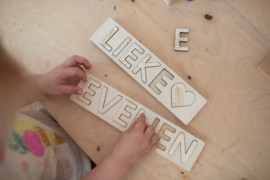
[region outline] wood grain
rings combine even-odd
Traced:
[[[269,40],[270,40],[270,1],[268,0],[225,0],[248,21],[260,32]]]
[[[270,81],[270,54],[257,66],[257,70],[269,81]]]
[[[127,180],[136,179],[205,179],[209,180],[234,179],[269,179],[270,155],[270,119],[270,84],[255,68],[270,51],[270,44],[268,40],[227,3],[223,0],[199,0],[193,1],[179,0],[168,6],[162,1],[151,0],[147,1],[139,0],[133,2],[129,1],[71,0],[30,0],[26,1],[2,0],[0,4],[0,35],[7,50],[12,53],[29,73],[44,73],[61,63],[68,57],[74,54],[80,55],[89,59],[93,65],[89,72],[101,80],[152,110],[207,143],[204,149],[190,172],[185,171],[156,154],[149,154],[133,167],[127,176]],[[182,124],[165,108],[94,45],[88,39],[108,17],[112,17],[130,33],[207,99],[208,103],[197,115],[187,127]],[[48,96],[40,101],[86,153],[98,164],[109,153],[120,134],[120,132],[69,100],[69,96]],[[191,31],[187,35],[189,52],[174,52],[174,34],[175,28],[187,28]],[[210,14],[214,17],[211,21],[205,19],[205,14]],[[192,76],[190,81],[186,76]]]

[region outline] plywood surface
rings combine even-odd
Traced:
[[[270,44],[268,40],[226,2],[222,0],[202,0],[190,1],[178,0],[169,6],[162,1],[150,0],[145,2],[141,0],[132,1],[66,0],[55,1],[51,0],[30,0],[26,1],[4,0],[0,2],[0,36],[5,46],[30,73],[44,73],[61,63],[68,57],[74,54],[84,56],[92,62],[93,66],[89,72],[101,80],[200,139],[206,143],[204,148],[190,172],[185,171],[159,155],[154,153],[148,155],[132,168],[125,179],[213,179],[269,179],[270,153],[270,128],[270,84],[255,68],[270,51]],[[99,28],[108,17],[111,17],[144,45],[175,72],[208,100],[207,104],[194,118],[188,126],[184,126],[179,120],[112,61],[102,51],[89,41],[89,37]],[[69,100],[69,96],[62,96],[48,96],[40,101],[86,153],[98,164],[109,153],[120,134],[118,130]],[[174,52],[175,28],[186,28],[190,30],[188,34],[183,35],[188,38],[189,52]],[[213,15],[213,19],[207,21],[204,17],[206,13]],[[80,81],[71,81],[75,85]]]
[[[252,26],[260,32],[269,40],[270,40],[270,1],[268,0],[225,0],[238,12],[248,21],[252,24]]]
[[[257,69],[269,82],[270,80],[270,54],[264,59],[263,60],[257,67]]]

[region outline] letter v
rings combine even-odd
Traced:
[[[106,98],[108,89],[106,86],[103,86],[100,100],[99,104],[98,111],[103,114],[116,104],[122,99],[122,96],[119,95],[117,96],[111,101],[107,104],[105,105]]]

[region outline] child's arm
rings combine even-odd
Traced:
[[[87,81],[86,75],[82,67],[78,65],[83,65],[86,69],[90,69],[91,65],[88,60],[82,57],[74,55],[68,59],[62,64],[59,65],[49,72],[45,74],[37,74],[24,77],[23,100],[22,98],[21,107],[32,103],[40,99],[46,94],[56,95],[63,94],[78,94],[78,95],[82,94],[82,89],[75,86],[67,85],[65,80],[69,77],[76,76],[80,77],[83,81]]]
[[[99,165],[79,180],[119,180],[123,179],[131,168],[133,164],[137,162],[145,155],[150,151],[154,151],[157,147],[157,142],[159,138],[157,134],[154,131],[154,127],[146,124],[145,118],[144,114],[141,114],[138,122],[136,122],[126,131],[120,136],[114,148],[112,153],[107,156]]]

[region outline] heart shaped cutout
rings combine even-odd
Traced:
[[[195,94],[193,92],[189,91],[185,91],[185,85],[181,83],[177,83],[172,87],[171,98],[171,105],[173,108],[178,107],[189,106],[193,104],[195,100]]]

